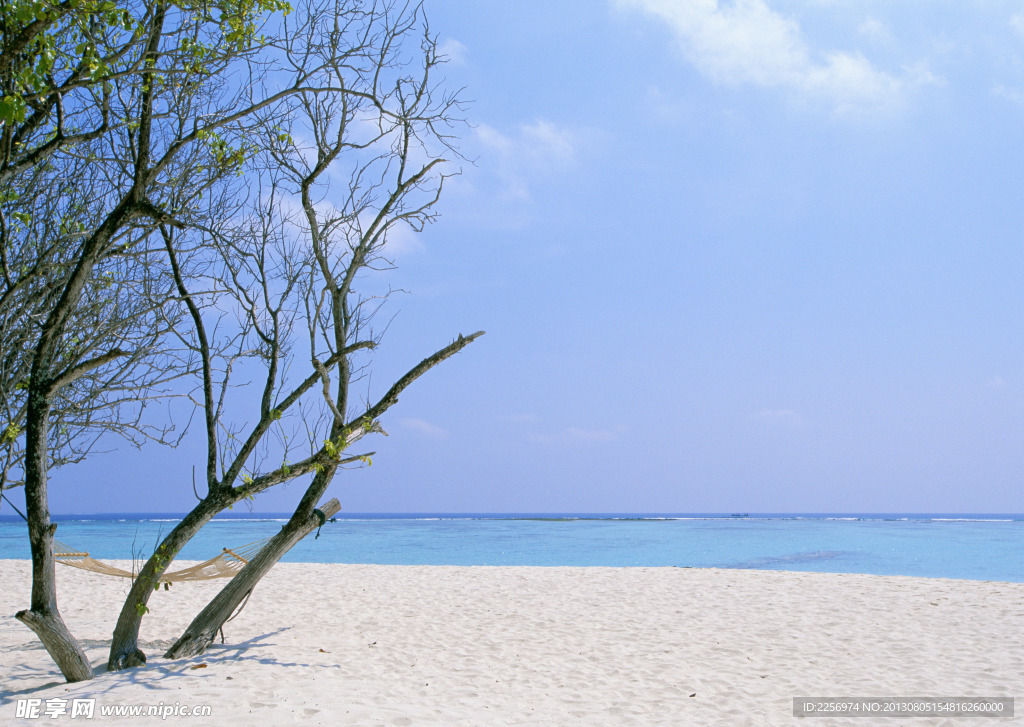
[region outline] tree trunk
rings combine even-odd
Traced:
[[[27,519],[32,559],[32,592],[30,609],[18,612],[15,617],[35,632],[67,681],[74,682],[92,679],[94,675],[91,665],[81,647],[70,632],[60,615],[56,600],[55,560],[53,554],[53,537],[57,526],[50,521],[47,491],[48,479],[46,450],[49,404],[46,396],[30,388],[29,407],[26,426],[25,487]]]
[[[301,504],[287,524],[267,544],[220,592],[196,617],[182,635],[164,655],[168,659],[183,658],[204,653],[218,631],[267,572],[299,541],[341,509],[338,499],[332,499],[319,508],[322,518],[310,508],[303,508]]]
[[[55,607],[51,609],[35,609],[18,611],[16,618],[34,631],[68,683],[93,679],[94,672],[84,652],[65,624],[58,610]]]
[[[166,536],[138,574],[122,607],[114,632],[107,667],[110,672],[145,665],[147,658],[138,645],[138,636],[142,620],[148,609],[146,604],[158,585],[160,577],[180,551],[201,528],[231,502],[212,494],[202,501]]]
[[[50,522],[48,506],[48,429],[52,403],[60,388],[67,385],[74,377],[66,381],[54,376],[55,356],[69,319],[81,299],[85,286],[110,239],[127,223],[141,215],[142,188],[137,175],[135,185],[83,243],[76,258],[72,258],[73,270],[65,283],[56,303],[39,329],[39,338],[32,351],[25,424],[25,487],[26,509],[33,567],[31,608],[15,615],[36,633],[68,682],[88,680],[94,676],[91,664],[59,614],[56,597],[55,566],[52,545],[56,526]],[[64,372],[79,370],[79,365]]]

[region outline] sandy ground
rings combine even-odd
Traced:
[[[67,686],[33,634],[12,615],[29,604],[29,562],[0,559],[0,724],[429,725],[853,725],[997,725],[1012,720],[984,718],[795,718],[794,697],[1016,697],[1020,723],[1024,715],[1024,584],[788,572],[661,568],[450,567],[282,564],[264,579],[241,614],[226,626],[226,639],[200,657],[170,662],[160,656],[221,585],[218,581],[176,585],[155,595],[140,638],[150,660],[145,668],[99,675],[91,681]],[[58,567],[61,612],[97,668],[104,666],[113,625],[128,586],[124,580]],[[129,705],[179,709],[168,716],[103,717],[100,708]],[[94,698],[94,717],[46,716],[44,709]],[[18,700],[39,699],[39,718],[17,719]],[[182,708],[210,707],[210,717],[182,716]]]

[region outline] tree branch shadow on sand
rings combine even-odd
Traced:
[[[106,659],[101,657],[93,661],[98,678],[72,685],[58,679],[19,690],[7,691],[0,695],[0,705],[12,703],[18,699],[61,686],[69,688],[58,696],[63,699],[91,698],[108,694],[124,684],[136,684],[147,690],[161,692],[175,689],[181,678],[200,677],[217,674],[216,665],[239,660],[253,661],[259,664],[286,667],[298,667],[341,668],[336,664],[316,664],[283,661],[272,656],[256,654],[279,645],[274,637],[291,630],[291,627],[283,627],[237,643],[211,644],[204,655],[188,659],[166,660],[156,659],[143,668],[114,672],[105,672]],[[104,652],[110,647],[111,639],[88,639],[81,642],[84,648]],[[48,675],[47,666],[39,670],[26,670],[15,679],[18,664],[13,664],[7,674],[13,683],[23,677],[30,677],[34,671],[38,671],[40,676]],[[41,643],[26,643],[10,651],[27,652],[45,649]],[[166,639],[142,644],[148,648],[162,649],[172,642]],[[209,664],[210,670],[197,668],[200,664]],[[258,653],[250,654],[254,649]]]

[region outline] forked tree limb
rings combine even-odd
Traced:
[[[195,618],[183,634],[165,654],[165,658],[184,658],[203,653],[213,640],[219,630],[268,571],[298,542],[340,511],[341,507],[337,499],[333,498],[305,517],[295,516],[265,545]]]
[[[164,655],[166,659],[183,658],[203,653],[215,637],[218,631],[262,578],[296,543],[340,509],[340,505],[335,498],[318,508],[323,517],[312,510],[313,504],[322,496],[333,478],[339,462],[331,461],[318,471],[288,523],[267,544],[218,594],[195,618],[175,644]],[[467,336],[460,336],[450,344],[424,359],[398,380],[378,402],[344,428],[336,422],[333,428],[336,437],[343,437],[346,443],[354,442],[370,431],[379,431],[377,417],[398,401],[398,396],[413,382],[433,367],[457,353],[484,334],[483,330]]]

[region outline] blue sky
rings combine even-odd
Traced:
[[[1024,13],[1016,3],[951,0],[622,0],[567,3],[427,0],[427,13],[448,57],[447,79],[472,99],[461,149],[476,162],[445,191],[440,220],[399,252],[393,284],[404,289],[372,378],[379,387],[457,334],[486,328],[488,335],[417,383],[383,421],[391,437],[375,439],[373,467],[340,474],[331,490],[347,511],[672,512],[731,511],[1024,512]],[[191,507],[191,465],[202,471],[203,451],[192,443],[178,451],[116,451],[52,476],[53,511],[182,511]],[[290,510],[302,490],[297,483],[257,499],[259,511]]]

